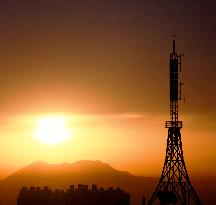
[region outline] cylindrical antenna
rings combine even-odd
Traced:
[[[175,38],[173,41],[173,54],[175,54]]]
[[[176,37],[175,33],[172,35],[173,39],[173,54],[175,54],[175,35]]]

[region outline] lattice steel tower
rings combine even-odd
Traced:
[[[159,199],[161,205],[168,204],[173,204],[190,205],[188,204],[200,205],[202,204],[195,190],[191,184],[184,160],[182,145],[181,135],[180,130],[182,127],[182,121],[179,121],[178,116],[178,103],[181,99],[181,85],[179,76],[179,72],[181,72],[181,59],[182,55],[178,55],[175,50],[175,35],[173,41],[173,50],[170,56],[170,121],[165,121],[165,127],[168,128],[168,135],[167,142],[166,155],[161,177],[155,191],[154,192],[147,205],[152,205]]]

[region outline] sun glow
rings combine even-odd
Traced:
[[[40,119],[39,119],[37,128],[36,129],[34,133],[34,136],[41,142],[45,144],[57,144],[61,143],[67,139],[68,139],[71,134],[71,132],[67,126],[66,120],[64,117],[56,116],[47,116],[49,117],[44,117]]]

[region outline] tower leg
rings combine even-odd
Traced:
[[[170,127],[168,130],[167,146],[166,151],[166,155],[162,173],[158,184],[153,194],[148,203],[148,205],[152,205],[156,199],[159,199],[161,205],[170,204],[174,204],[189,205],[192,200],[194,205],[200,205],[202,204],[196,192],[191,184],[184,160],[182,146],[181,135],[179,127]]]

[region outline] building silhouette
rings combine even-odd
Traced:
[[[46,186],[42,188],[33,186],[28,188],[24,187],[20,190],[19,195],[17,201],[17,205],[130,205],[130,194],[125,192],[119,188],[113,189],[111,186],[107,189],[102,188],[98,188],[97,185],[92,185],[91,189],[86,185],[79,184],[77,188],[72,184],[66,191],[58,189],[53,190]]]

